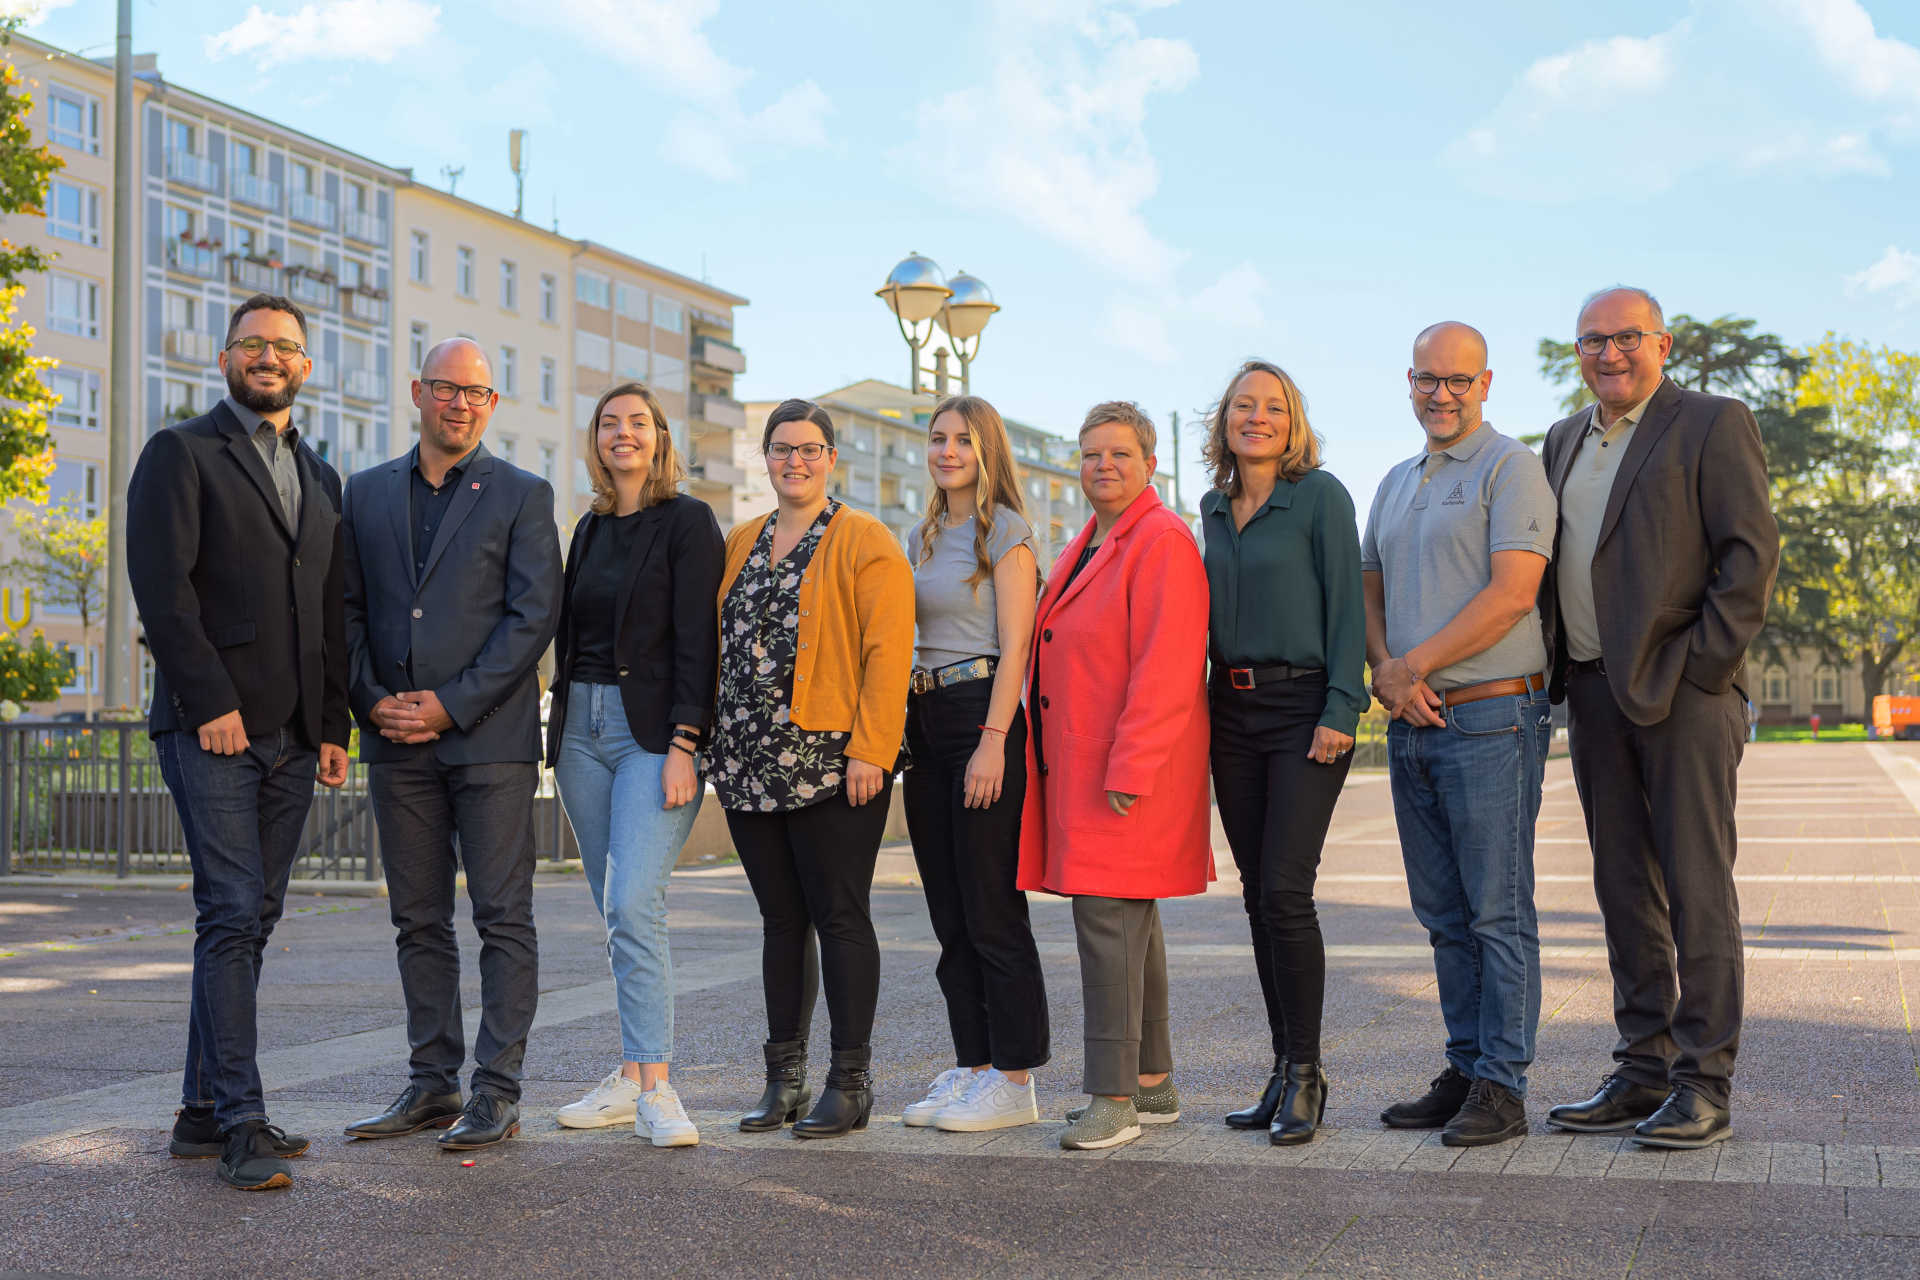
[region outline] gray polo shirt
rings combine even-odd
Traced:
[[[1595,404],[1586,431],[1578,438],[1562,489],[1560,504],[1560,561],[1556,576],[1559,609],[1570,660],[1589,661],[1603,656],[1593,593],[1591,567],[1605,513],[1622,458],[1649,403],[1651,395],[1617,419],[1609,429],[1599,426],[1600,405]]]
[[[300,432],[291,423],[282,431],[277,431],[272,423],[229,395],[223,398],[225,405],[243,425],[272,477],[289,530],[298,530],[302,496],[296,460]]]
[[[1362,570],[1382,574],[1386,608],[1387,648],[1399,657],[1438,632],[1491,582],[1491,554],[1519,549],[1551,558],[1557,507],[1542,461],[1528,447],[1484,424],[1441,452],[1424,452],[1393,467],[1382,481],[1373,502],[1362,547]],[[1428,685],[1437,691],[1488,680],[1523,676],[1545,670],[1546,658],[1539,612],[1531,609],[1502,639],[1480,653],[1427,674]]]

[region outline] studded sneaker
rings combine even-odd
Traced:
[[[1120,1101],[1096,1095],[1086,1107],[1076,1109],[1079,1114],[1059,1139],[1062,1148],[1072,1150],[1096,1150],[1122,1145],[1138,1139],[1142,1133],[1140,1117],[1131,1101]]]
[[[1177,1092],[1170,1076],[1159,1084],[1148,1088],[1138,1089],[1130,1100],[1140,1125],[1168,1124],[1179,1120],[1181,1113]],[[1083,1106],[1070,1109],[1065,1114],[1068,1121],[1077,1122],[1088,1108]]]

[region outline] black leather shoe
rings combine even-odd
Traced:
[[[1427,1129],[1443,1127],[1465,1103],[1472,1081],[1450,1063],[1441,1074],[1432,1081],[1428,1092],[1419,1099],[1394,1104],[1381,1113],[1381,1122],[1388,1126],[1401,1129]]]
[[[767,1042],[762,1045],[767,1067],[767,1084],[756,1106],[741,1118],[737,1127],[743,1132],[762,1132],[776,1130],[798,1119],[811,1100],[811,1091],[806,1082],[806,1040]]]
[[[436,1140],[441,1149],[447,1151],[463,1151],[494,1145],[515,1136],[520,1128],[518,1105],[483,1092],[476,1092],[469,1099],[458,1120]]]
[[[831,1053],[830,1067],[822,1093],[808,1115],[795,1123],[792,1131],[794,1138],[825,1138],[842,1136],[851,1131],[865,1129],[868,1124],[872,1101],[869,1045],[857,1049],[835,1050]]]
[[[1269,1077],[1258,1100],[1247,1108],[1229,1113],[1224,1118],[1226,1125],[1238,1129],[1249,1130],[1269,1127],[1285,1090],[1285,1076],[1286,1064],[1284,1059],[1276,1059],[1272,1073]]]
[[[1476,1079],[1471,1084],[1467,1098],[1453,1118],[1442,1128],[1442,1145],[1453,1147],[1469,1147],[1495,1144],[1526,1135],[1528,1128],[1523,1099],[1504,1086],[1490,1080]]]
[[[1665,1090],[1628,1080],[1617,1074],[1609,1074],[1603,1080],[1598,1091],[1586,1101],[1551,1107],[1546,1116],[1550,1124],[1575,1132],[1599,1133],[1623,1131],[1652,1115],[1666,1098]]]
[[[1730,1110],[1712,1102],[1691,1087],[1681,1086],[1674,1089],[1654,1114],[1634,1127],[1632,1141],[1643,1146],[1683,1150],[1702,1148],[1727,1139],[1731,1134]]]
[[[223,1135],[223,1148],[217,1171],[222,1180],[239,1189],[253,1191],[280,1189],[292,1186],[293,1180],[288,1162],[275,1152],[274,1137],[279,1132],[263,1120],[248,1120],[235,1125]]]
[[[176,1115],[169,1142],[169,1152],[174,1158],[185,1159],[216,1158],[224,1153],[224,1140],[210,1107],[183,1107]],[[276,1154],[283,1159],[295,1158],[305,1154],[311,1146],[310,1139],[304,1135],[286,1133],[270,1124],[267,1131]]]
[[[1329,1089],[1328,1077],[1318,1063],[1297,1064],[1288,1062],[1284,1072],[1284,1093],[1269,1127],[1269,1143],[1277,1146],[1296,1145],[1311,1141],[1324,1115]]]
[[[358,1139],[376,1139],[409,1135],[431,1127],[444,1128],[454,1123],[463,1112],[460,1093],[430,1093],[417,1084],[410,1084],[384,1112],[345,1126],[346,1137]]]

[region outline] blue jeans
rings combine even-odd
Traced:
[[[555,777],[580,850],[589,885],[606,924],[608,954],[615,981],[624,1059],[635,1062],[670,1062],[673,1041],[674,997],[667,925],[666,887],[705,795],[671,811],[665,808],[662,772],[667,756],[647,752],[631,736],[617,686],[571,683]]]
[[[289,728],[251,739],[246,751],[229,757],[203,751],[194,731],[166,732],[155,738],[154,749],[180,818],[193,873],[196,924],[188,1038],[182,1093],[183,1106],[212,1107],[221,1130],[266,1115],[257,1064],[256,996],[265,944],[284,907],[284,897],[315,785],[318,752],[299,744]]]
[[[1540,1004],[1539,938],[1534,899],[1534,839],[1552,723],[1546,692],[1490,698],[1447,709],[1444,727],[1417,727],[1395,720],[1389,727],[1389,768],[1394,807],[1413,908],[1431,938],[1441,1008],[1448,1035],[1448,1062],[1470,1078],[1491,1080],[1524,1097],[1526,1071],[1533,1059]]]

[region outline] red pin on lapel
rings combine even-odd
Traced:
[[[471,487],[473,490],[478,491],[481,487],[480,482],[472,482]]]

